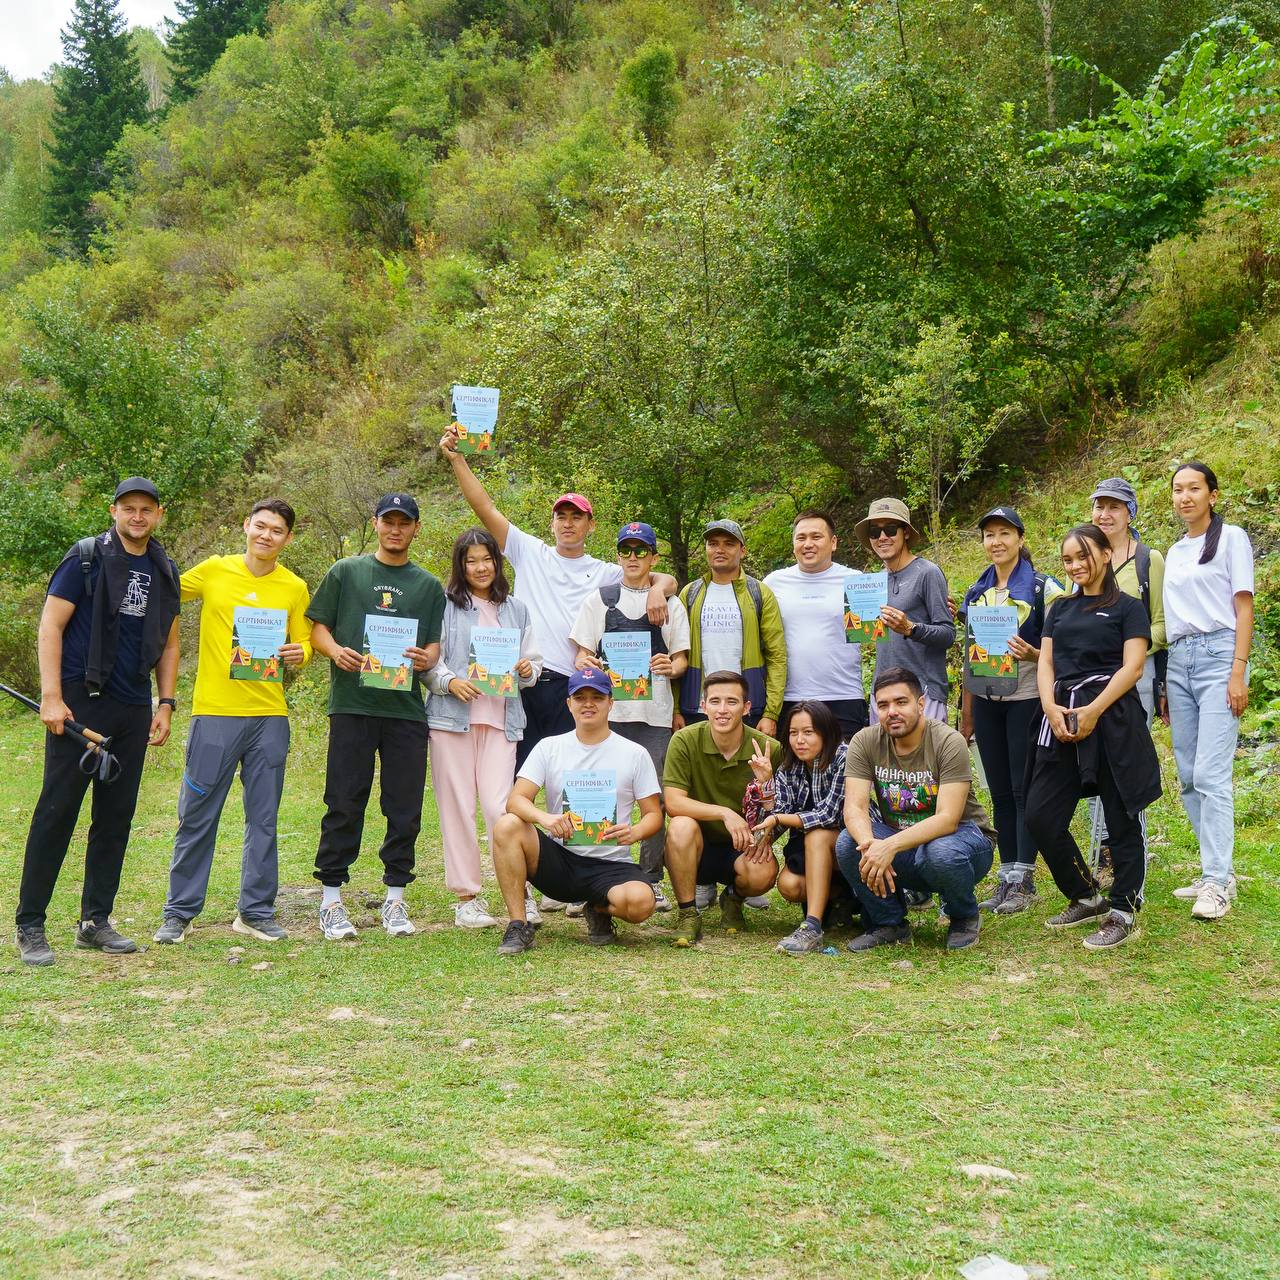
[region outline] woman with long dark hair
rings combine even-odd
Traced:
[[[432,784],[439,814],[444,853],[446,886],[456,895],[455,922],[459,927],[481,928],[497,924],[479,895],[481,886],[480,852],[475,822],[477,798],[489,833],[504,810],[514,777],[516,745],[525,731],[525,709],[517,691],[536,682],[543,662],[536,649],[527,608],[510,594],[503,558],[494,537],[482,528],[471,528],[458,535],[453,548],[438,664],[427,674]],[[508,696],[483,691],[470,678],[473,632],[487,628],[511,629],[519,632],[519,657]]]
[[[1100,927],[1083,941],[1093,951],[1120,945],[1130,937],[1142,902],[1146,863],[1139,815],[1161,792],[1159,762],[1135,687],[1142,675],[1151,638],[1150,622],[1141,602],[1119,590],[1112,566],[1112,551],[1106,535],[1094,524],[1073,527],[1062,543],[1062,564],[1076,591],[1059,599],[1046,617],[1038,675],[1042,715],[1029,767],[1026,807],[1027,826],[1060,890],[1069,900],[1067,908],[1045,922],[1057,930],[1096,922]],[[1070,821],[1081,796],[1099,794],[1110,833],[1114,876],[1106,901],[1070,830]]]
[[[1040,710],[1038,676],[1040,645],[1048,606],[1064,593],[1060,582],[1035,570],[1025,544],[1025,529],[1018,512],[1004,505],[987,512],[977,524],[990,564],[964,596],[957,618],[965,627],[961,734],[976,741],[991,796],[1000,860],[996,893],[978,905],[983,910],[1009,915],[1027,909],[1035,898],[1034,872],[1037,849],[1026,827],[1025,778],[1031,724]],[[976,641],[969,617],[970,609],[989,606],[1015,608],[1019,627],[1009,643],[1011,670],[1003,674],[981,674],[974,669]]]
[[[1193,883],[1175,891],[1175,897],[1196,899],[1191,913],[1198,919],[1217,920],[1228,912],[1236,891],[1233,861],[1234,825],[1232,766],[1242,714],[1248,702],[1249,659],[1254,621],[1254,575],[1252,547],[1243,529],[1225,522],[1215,509],[1220,496],[1217,477],[1208,465],[1195,461],[1182,464],[1171,478],[1173,508],[1186,527],[1186,533],[1168,552],[1162,597],[1169,645],[1167,709],[1185,811],[1200,844],[1201,874]]]
[[[793,833],[784,851],[784,865],[776,885],[786,901],[804,903],[805,916],[800,926],[777,946],[789,955],[820,951],[824,943],[823,918],[831,891],[836,840],[843,829],[846,748],[837,717],[823,701],[801,700],[785,711],[778,730],[782,751],[776,772],[767,753],[759,748],[750,762],[756,780],[749,784],[744,802],[744,816],[751,822],[758,838],[770,843],[785,829]]]

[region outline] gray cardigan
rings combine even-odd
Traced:
[[[478,618],[478,609],[474,607],[464,609],[447,600],[441,631],[441,655],[437,664],[425,675],[428,692],[426,707],[429,728],[454,732],[468,732],[470,727],[470,711],[469,706],[448,692],[449,682],[455,678],[466,679],[472,629]],[[542,671],[543,659],[535,646],[528,608],[512,595],[497,607],[500,626],[519,629],[521,633],[520,658],[530,660],[533,669],[529,679],[519,679],[519,688],[527,688],[536,683]],[[521,697],[505,698],[505,736],[512,743],[521,740],[526,722],[526,714]]]

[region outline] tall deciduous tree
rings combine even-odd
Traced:
[[[170,96],[173,101],[182,101],[192,97],[198,84],[222,54],[229,40],[238,35],[265,30],[267,0],[177,0],[176,9],[180,21],[168,23],[168,48],[173,77]]]
[[[147,94],[118,0],[75,0],[71,20],[62,35],[64,62],[57,70],[54,87],[55,111],[53,122],[52,169],[47,207],[47,220],[49,227],[64,232],[81,250],[87,246],[91,228],[88,205],[93,194],[108,185],[108,158],[128,123],[144,121],[147,113]]]

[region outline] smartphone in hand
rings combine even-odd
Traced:
[[[1068,732],[1074,735],[1078,732],[1078,714],[1073,710],[1067,712],[1064,718]]]

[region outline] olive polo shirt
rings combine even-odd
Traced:
[[[757,740],[767,745],[776,770],[781,754],[781,746],[777,741],[744,724],[742,742],[734,756],[726,760],[715,743],[710,722],[705,721],[696,723],[674,733],[668,746],[664,766],[663,783],[680,789],[696,801],[725,807],[741,814],[746,787],[754,778],[749,763],[753,753],[753,742]],[[700,822],[704,843],[727,844],[730,838],[724,822]]]

